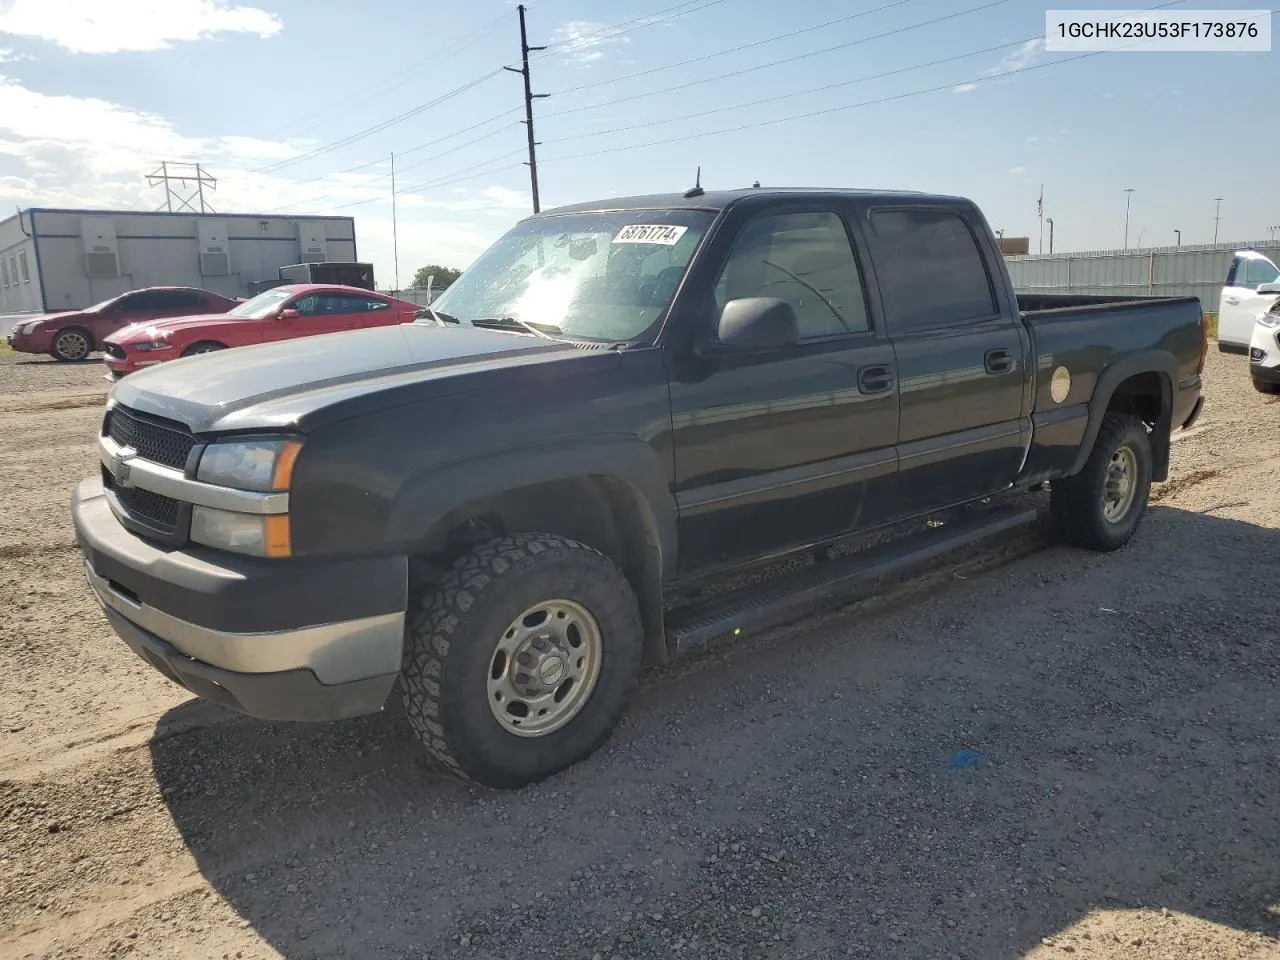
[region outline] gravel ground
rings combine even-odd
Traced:
[[[92,438],[106,388],[99,363],[70,366],[0,354],[0,597],[9,615],[0,621],[0,957],[365,958],[1045,958],[1070,953],[1092,958],[1280,958],[1279,620],[1268,600],[1280,582],[1280,493],[1275,482],[1280,403],[1252,392],[1243,359],[1213,353],[1206,373],[1209,401],[1201,426],[1175,444],[1173,474],[1132,545],[1108,557],[1033,542],[950,567],[866,602],[752,638],[647,678],[637,702],[608,747],[579,767],[519,793],[492,793],[443,780],[419,759],[405,733],[375,719],[325,726],[260,724],[194,701],[131,656],[90,602],[72,542],[65,504],[75,480],[93,470]]]

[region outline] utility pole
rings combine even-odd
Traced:
[[[1273,245],[1275,241],[1275,234],[1277,230],[1280,230],[1280,224],[1275,226],[1268,226],[1267,228],[1270,234],[1269,241]]]
[[[1218,232],[1220,217],[1220,213],[1221,203],[1224,198],[1219,197],[1215,198],[1216,204],[1214,238],[1214,244],[1218,244]]]
[[[1174,231],[1176,238],[1175,246],[1180,248],[1181,235],[1181,231],[1175,228]]]
[[[1127,243],[1129,223],[1131,195],[1134,191],[1134,188],[1126,188],[1124,192],[1126,192],[1126,206],[1124,232],[1124,249],[1127,250]]]
[[[396,200],[396,182],[394,154],[393,151],[390,155],[391,177],[391,200],[393,220],[393,250],[395,290],[398,296],[400,289],[398,266],[398,234]]]
[[[530,47],[527,42],[526,9],[522,3],[518,8],[521,38],[522,68],[504,67],[508,71],[519,73],[523,76],[528,148],[529,159],[527,163],[530,169],[533,211],[540,212],[540,206],[536,159],[536,149],[537,143],[535,139],[533,115],[533,99],[547,98],[548,94],[532,94],[529,61],[529,52],[545,50],[546,46]]]
[[[145,178],[151,187],[163,186],[165,190],[165,206],[161,209],[171,212],[189,211],[193,213],[216,213],[206,201],[204,192],[207,185],[211,193],[215,191],[217,180],[205,172],[199,163],[162,161],[159,167]],[[194,184],[194,189],[188,187],[189,182]]]
[[[1049,254],[1053,254],[1054,240],[1053,242],[1054,232],[1054,222],[1053,218],[1046,218],[1049,228]]]

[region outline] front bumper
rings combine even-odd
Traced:
[[[1251,363],[1250,368],[1250,375],[1256,381],[1269,384],[1280,384],[1280,366],[1267,366],[1257,363]]]
[[[99,479],[82,481],[72,500],[72,516],[89,583],[115,632],[146,662],[193,693],[258,718],[274,720],[335,720],[377,712],[383,705],[400,669],[407,595],[407,560],[401,556],[339,561],[263,560],[198,548],[166,550],[125,530],[110,510]]]
[[[7,335],[6,341],[11,348],[16,351],[37,354],[48,354],[52,348],[52,334],[39,332],[29,334],[18,334],[15,329]],[[22,326],[21,322],[17,326]]]

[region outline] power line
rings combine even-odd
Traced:
[[[605,42],[646,27],[684,17],[705,8],[724,2],[724,0],[685,0],[671,7],[624,21],[583,34],[547,43],[543,49],[547,51],[532,59],[541,59],[552,55],[562,47]]]
[[[337,105],[353,102],[381,89],[388,83],[402,77],[421,72],[422,68],[435,66],[455,57],[492,33],[495,28],[506,21],[508,14],[503,14],[452,44],[433,45],[430,55],[418,59],[408,66],[392,72],[374,83],[338,101]],[[325,108],[306,115],[299,120],[300,126],[292,128],[295,132],[287,136],[300,136],[322,125],[311,121],[333,116],[333,103]],[[404,80],[387,88],[385,92],[401,88],[409,79]]]
[[[894,0],[892,2],[864,11],[786,33],[768,37],[731,47],[720,51],[625,75],[570,87],[558,92],[558,96],[631,80],[717,58],[793,37],[907,4],[917,0]],[[839,47],[813,52],[807,55],[816,55]],[[778,63],[792,62],[789,59]]]
[[[275,172],[288,166],[321,156],[377,133],[405,120],[420,114],[428,109],[459,95],[502,73],[502,68],[497,68],[425,103],[420,104],[388,120],[331,143],[299,155],[256,168],[249,172],[258,173],[266,173]]]
[[[724,73],[652,91],[548,114],[547,118],[556,117],[631,101],[684,89],[716,81],[740,76],[757,71],[800,61],[824,54],[875,41],[925,27],[1004,4],[1009,0],[991,0],[988,3],[880,33],[859,38],[817,50],[750,67]],[[671,65],[672,68],[734,51],[730,50]],[[897,0],[887,6],[896,6],[912,0]],[[761,40],[752,45],[757,45],[771,41]],[[888,9],[882,7],[876,10]]]
[[[992,78],[990,72],[967,80],[953,80],[946,83],[917,90],[773,119],[765,120],[659,140],[648,140],[643,143],[609,148],[586,153],[545,159],[543,163],[591,158],[616,152],[629,151],[660,145],[694,140],[712,136],[718,136],[851,110],[863,107],[883,104],[950,89],[966,83],[979,83]],[[1000,71],[999,76],[1010,76],[1095,57],[1115,50],[1098,50],[1052,61]],[[1185,0],[1174,0],[1145,9],[1159,9],[1181,4]],[[1146,41],[1123,45],[1133,46]]]
[[[1029,37],[1024,39],[886,71],[769,97],[672,117],[550,140],[549,143],[561,143],[661,125],[764,105],[780,101],[860,84],[918,70],[1005,50],[1023,45],[1041,37]]]

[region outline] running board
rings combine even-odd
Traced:
[[[836,598],[846,604],[854,601],[884,578],[906,574],[940,557],[1002,533],[1037,524],[1040,512],[1034,507],[1000,507],[983,516],[967,519],[862,550],[850,557],[813,564],[801,570],[675,611],[669,616],[665,629],[678,657],[749,628],[755,630],[797,617],[798,609]]]

